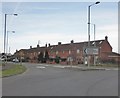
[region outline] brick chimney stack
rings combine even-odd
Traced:
[[[30,49],[32,49],[32,46],[30,46]]]
[[[50,48],[50,43],[48,45]]]
[[[47,43],[46,42],[45,47],[47,47]]]
[[[108,41],[108,36],[105,36],[105,40]]]
[[[37,48],[39,48],[40,47],[38,43]]]
[[[71,40],[71,43],[74,43],[74,40]]]
[[[58,42],[58,45],[61,45],[61,42]]]

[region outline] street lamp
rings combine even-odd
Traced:
[[[91,23],[89,24],[93,25],[93,29],[94,35],[94,44],[95,42],[95,38],[96,34],[95,35],[96,31],[96,25]],[[93,47],[96,47],[96,44],[93,45],[95,46]]]
[[[96,47],[95,38],[96,26],[96,25],[91,23],[92,26],[93,24],[94,32],[94,47]],[[96,64],[96,60],[95,55],[94,53],[94,66]]]
[[[91,6],[101,3],[98,1],[88,6],[88,47],[90,47],[90,8]],[[88,67],[90,66],[90,62],[89,59],[90,61],[90,56],[88,56]]]
[[[5,54],[6,56],[6,31],[7,19],[7,15],[12,15],[17,16],[19,14],[5,14],[5,18],[4,31],[4,55],[6,58]]]
[[[9,32],[15,33],[15,31],[7,31],[7,36],[6,47],[6,55],[8,52],[8,48],[9,40],[8,35],[9,37]]]

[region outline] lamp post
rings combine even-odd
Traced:
[[[88,6],[88,47],[90,47],[90,8],[91,6],[101,3],[98,1]],[[90,55],[88,55],[88,68],[90,65]]]
[[[94,35],[94,47],[96,47],[95,40],[96,33],[95,35],[96,31],[96,25],[91,23],[89,24],[93,25],[93,27],[94,31],[93,29]]]
[[[7,22],[7,15],[12,15],[17,16],[17,14],[5,14],[5,18],[4,31],[4,57],[6,57],[6,34]]]
[[[96,47],[95,38],[96,29],[96,25],[91,23],[92,26],[93,24],[94,32],[94,47]],[[94,53],[94,66],[96,64],[96,60],[95,55]]]
[[[15,31],[7,31],[7,36],[6,47],[6,55],[8,52],[8,48],[9,40],[8,35],[9,37],[9,32],[15,33]]]

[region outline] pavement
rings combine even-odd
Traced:
[[[70,70],[70,68],[74,69],[78,69],[82,71],[93,70],[118,70],[118,68],[114,67],[108,67],[94,66],[89,66],[89,67],[83,64],[75,65],[64,65],[56,64],[58,65],[54,64],[39,64],[37,65],[46,66],[54,67],[63,68],[69,68]]]

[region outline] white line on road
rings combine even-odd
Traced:
[[[65,66],[52,66],[54,67],[61,68],[65,68]]]
[[[35,67],[38,68],[44,69],[46,67],[40,66]]]

